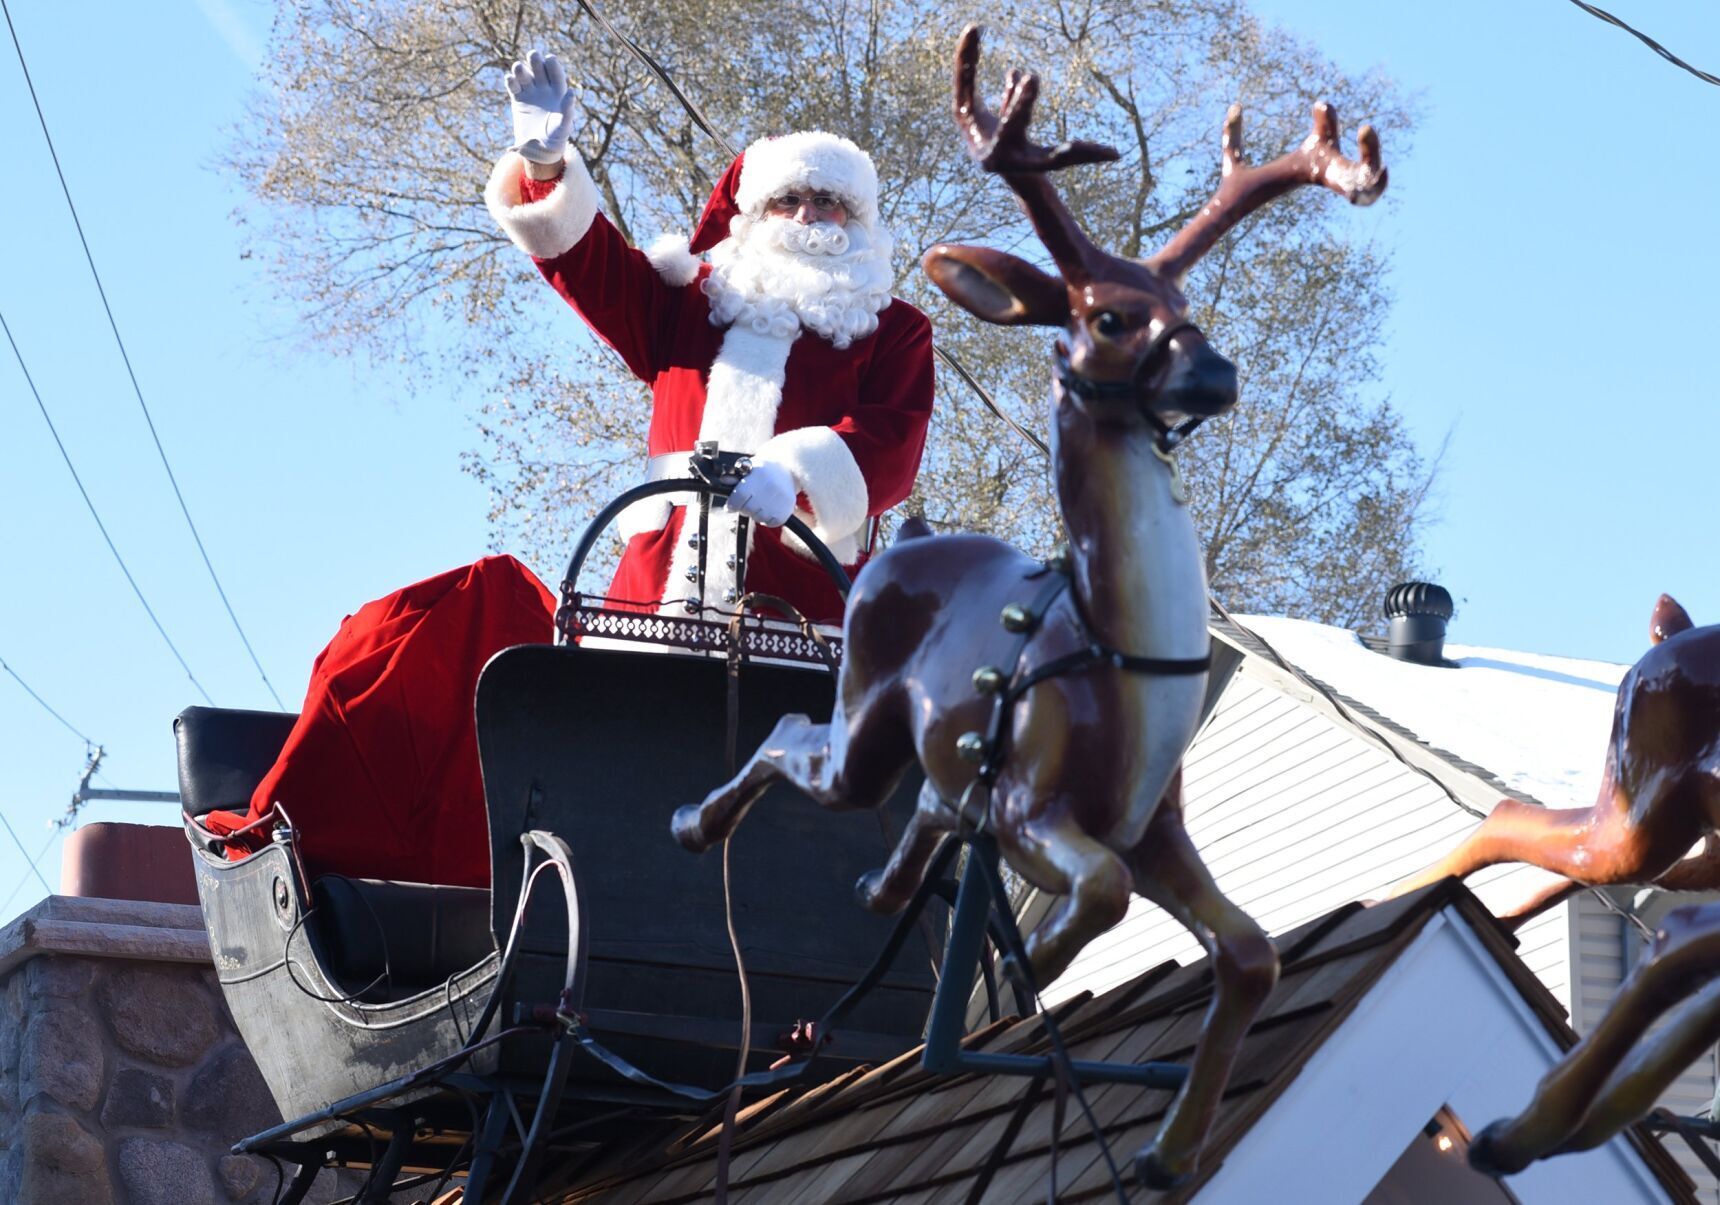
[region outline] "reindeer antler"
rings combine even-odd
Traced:
[[[1346,158],[1339,148],[1337,115],[1331,106],[1322,100],[1313,107],[1313,133],[1295,150],[1259,167],[1249,167],[1242,157],[1241,108],[1232,104],[1223,128],[1221,182],[1212,200],[1161,250],[1145,262],[1156,274],[1179,283],[1199,259],[1242,219],[1274,199],[1301,185],[1321,185],[1341,194],[1354,205],[1369,205],[1384,192],[1387,182],[1378,135],[1370,125],[1363,125],[1358,133],[1359,161]]]
[[[975,80],[980,53],[981,26],[969,25],[961,36],[955,65],[954,100],[956,121],[967,142],[970,155],[986,170],[1002,174],[1047,172],[1088,163],[1113,161],[1120,158],[1116,148],[1085,140],[1066,141],[1051,149],[1028,141],[1027,132],[1040,85],[1036,76],[1013,68],[1008,72],[999,116],[992,115],[975,95]]]
[[[980,56],[981,28],[972,24],[962,32],[956,57],[954,79],[954,116],[968,151],[984,170],[1003,175],[1067,281],[1079,282],[1089,278],[1094,257],[1104,256],[1088,240],[1045,177],[1047,173],[1082,164],[1117,160],[1119,154],[1113,147],[1085,140],[1068,141],[1049,148],[1029,141],[1027,134],[1040,87],[1037,76],[1012,69],[1008,74],[999,114],[993,115],[975,95],[975,77]]]

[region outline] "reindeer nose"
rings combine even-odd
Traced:
[[[1192,417],[1212,417],[1226,412],[1236,404],[1239,393],[1236,370],[1233,364],[1200,339],[1188,353],[1181,357],[1154,403],[1154,408],[1160,412],[1173,411]]]

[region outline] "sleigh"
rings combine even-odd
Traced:
[[[928,922],[911,930],[853,905],[854,882],[888,850],[878,818],[809,809],[787,789],[760,802],[754,822],[732,848],[727,885],[720,859],[690,859],[669,839],[671,811],[725,774],[728,749],[759,742],[783,713],[830,714],[838,640],[752,615],[738,623],[610,610],[572,589],[600,530],[642,493],[689,489],[721,497],[720,479],[657,482],[623,495],[594,522],[572,559],[558,621],[560,643],[508,648],[485,667],[474,700],[493,870],[490,890],[318,875],[304,864],[290,814],[277,810],[267,846],[235,862],[201,818],[214,809],[242,805],[273,762],[297,717],[287,714],[191,707],[176,720],[184,819],[218,978],[233,1017],[286,1121],[234,1147],[299,1165],[285,1201],[300,1201],[320,1168],[333,1164],[373,1169],[362,1200],[383,1199],[398,1179],[463,1177],[467,1200],[526,1200],[546,1159],[562,1165],[652,1120],[696,1119],[708,1113],[736,1076],[744,1007],[725,917],[733,912],[750,996],[749,1071],[758,1079],[818,1080],[917,1046],[926,1027],[942,930]],[[920,783],[903,781],[881,827],[905,823]],[[807,1049],[810,1024],[841,1001],[841,1017]]]

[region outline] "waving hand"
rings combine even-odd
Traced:
[[[559,164],[563,158],[571,131],[575,97],[557,57],[533,50],[525,61],[514,63],[506,78],[514,129],[514,149],[531,162],[544,165]]]

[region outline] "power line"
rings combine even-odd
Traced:
[[[17,846],[20,852],[28,860],[30,856],[4,813],[0,811],[0,824],[3,824]],[[31,861],[30,869],[42,884],[44,888],[50,895],[54,894],[53,890],[42,875],[36,863]]]
[[[19,676],[4,660],[0,657],[0,669],[9,675],[45,710],[62,725],[85,742],[89,747],[97,744],[80,731],[62,716]]]
[[[1720,86],[1720,77],[1697,68],[1678,57],[1657,41],[1610,13],[1582,0],[1571,0],[1578,8],[1604,22],[1623,30],[1635,37],[1668,62],[1688,72],[1703,82]]]
[[[32,870],[36,871],[37,878],[46,884],[38,869],[40,862],[46,855],[53,844],[62,834],[61,830],[56,829],[31,863]],[[4,901],[0,901],[0,914],[4,914],[5,910],[23,887],[28,880],[27,877],[21,877]]]
[[[278,707],[287,709],[270,681],[242,627],[219,579],[194,522],[161,442],[119,330],[65,177],[7,5],[4,0],[0,0],[0,8],[3,12],[32,101],[87,262],[134,392],[163,466],[193,539],[224,607],[246,651]]]
[[[206,702],[213,706],[214,702],[198,681],[151,607],[121,556],[98,513],[61,439],[30,373],[2,312],[0,312],[0,331],[4,332],[32,394],[66,465],[107,545],[138,600],[183,670]]]

